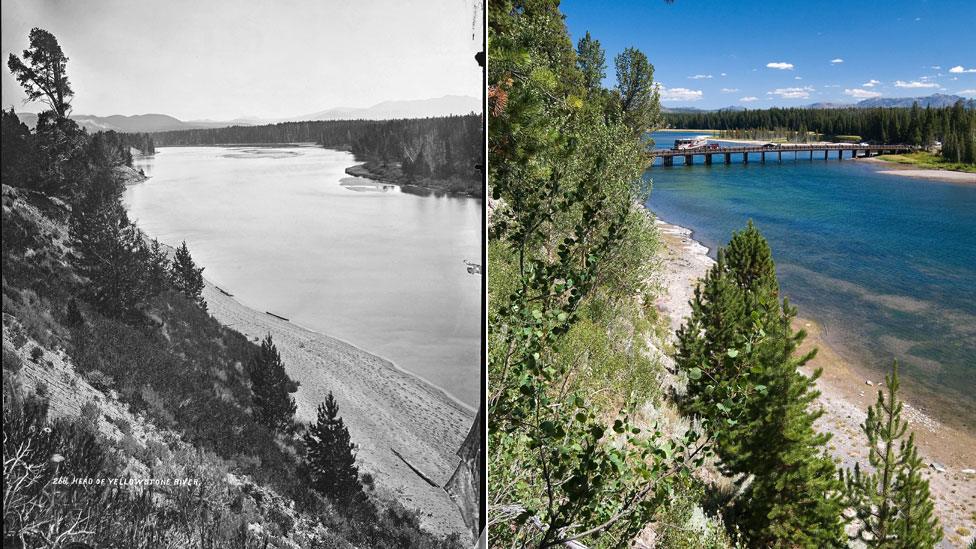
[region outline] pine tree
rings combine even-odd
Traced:
[[[934,506],[930,498],[928,481],[921,478],[922,462],[918,456],[913,432],[904,440],[908,425],[901,417],[903,404],[898,400],[897,393],[899,386],[896,363],[890,376],[886,376],[887,396],[879,389],[877,403],[869,408],[862,428],[868,440],[869,452],[868,461],[874,473],[864,473],[856,463],[854,470],[844,475],[848,505],[854,509],[860,522],[859,538],[869,547],[900,549],[934,547],[942,538],[942,531],[937,518],[933,517]]]
[[[584,87],[590,91],[599,90],[606,75],[606,60],[605,53],[599,41],[592,38],[588,30],[584,37],[579,40],[577,46],[577,66],[582,74]]]
[[[170,283],[170,262],[167,255],[158,241],[154,238],[146,250],[146,283],[147,289],[150,295],[157,295],[163,291]]]
[[[64,321],[65,325],[72,327],[78,326],[84,324],[85,320],[78,306],[76,299],[72,296],[69,300],[65,310]]]
[[[292,432],[294,424],[293,420],[296,409],[295,399],[289,394],[297,390],[296,384],[289,378],[270,334],[261,343],[259,352],[253,357],[249,366],[249,373],[252,385],[253,399],[256,409],[256,416],[261,423],[275,432]]]
[[[202,308],[206,311],[206,303],[202,295],[202,291],[204,287],[204,283],[202,275],[203,268],[197,268],[192,258],[184,241],[176,251],[170,270],[171,280],[174,286],[187,297],[193,300]]]
[[[819,371],[811,379],[796,371],[814,355],[794,356],[805,334],[791,330],[795,311],[785,300],[781,304],[771,250],[757,229],[750,223],[745,230],[735,234],[695,293],[691,317],[678,333],[677,366],[688,374],[688,395],[682,404],[688,412],[705,418],[724,472],[754,479],[736,508],[737,522],[744,534],[754,546],[830,547],[841,545],[842,537],[840,485],[825,448],[830,435],[818,434],[812,426],[822,413],[808,410],[818,395],[814,388]]]
[[[355,446],[351,441],[348,431],[338,413],[338,406],[330,391],[325,401],[318,406],[317,423],[310,425],[304,438],[307,448],[307,464],[313,480],[313,488],[338,502],[351,502],[362,490],[355,461]]]

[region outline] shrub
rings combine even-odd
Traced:
[[[2,353],[2,366],[4,370],[8,370],[14,372],[20,371],[23,362],[19,355],[4,345]]]
[[[114,378],[96,369],[83,374],[83,376],[87,382],[95,388],[106,393],[114,387]]]
[[[38,362],[40,358],[44,355],[44,351],[38,346],[34,346],[29,354],[33,362]]]
[[[101,411],[98,405],[93,400],[89,400],[80,408],[81,417],[91,423],[94,427],[98,427],[99,420],[101,415]]]

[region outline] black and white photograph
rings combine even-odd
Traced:
[[[482,538],[485,135],[484,130],[485,7],[481,0],[393,1],[246,1],[4,0],[2,6],[3,548],[471,548]]]

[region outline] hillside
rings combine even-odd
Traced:
[[[3,114],[3,421],[5,457],[16,455],[21,461],[5,462],[4,485],[9,487],[4,506],[4,547],[19,537],[27,547],[61,547],[68,541],[83,541],[98,547],[165,547],[206,540],[205,547],[458,547],[459,535],[431,534],[417,508],[421,503],[375,475],[378,468],[360,463],[356,492],[323,494],[308,461],[307,412],[315,403],[303,403],[305,415],[269,424],[270,402],[260,369],[266,367],[255,339],[268,335],[263,330],[248,337],[217,322],[200,287],[190,284],[195,267],[178,271],[172,257],[132,226],[120,201],[124,178],[132,176],[113,142],[84,133],[72,120],[56,120],[32,133],[6,110]],[[299,385],[286,375],[279,384],[287,401]],[[438,469],[441,482],[448,480],[454,460]],[[358,415],[341,395],[340,406],[349,406],[350,428]],[[364,442],[362,427],[352,429],[355,443]],[[454,444],[460,445],[467,425],[459,426]],[[59,477],[95,480],[59,484]],[[465,531],[463,525],[439,530]],[[450,445],[450,436],[436,439]]]

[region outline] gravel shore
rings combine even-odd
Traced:
[[[280,353],[289,375],[301,384],[296,397],[298,421],[314,422],[317,407],[331,390],[337,400],[340,414],[358,448],[357,461],[361,471],[371,473],[381,496],[398,501],[408,508],[421,510],[421,523],[431,531],[439,534],[468,533],[459,510],[441,487],[446,483],[459,463],[458,452],[475,416],[439,389],[398,368],[394,364],[343,341],[307,329],[246,306],[208,282],[203,292],[210,313],[219,321],[256,342],[270,333]],[[405,460],[439,486],[434,487],[409,467]]]

